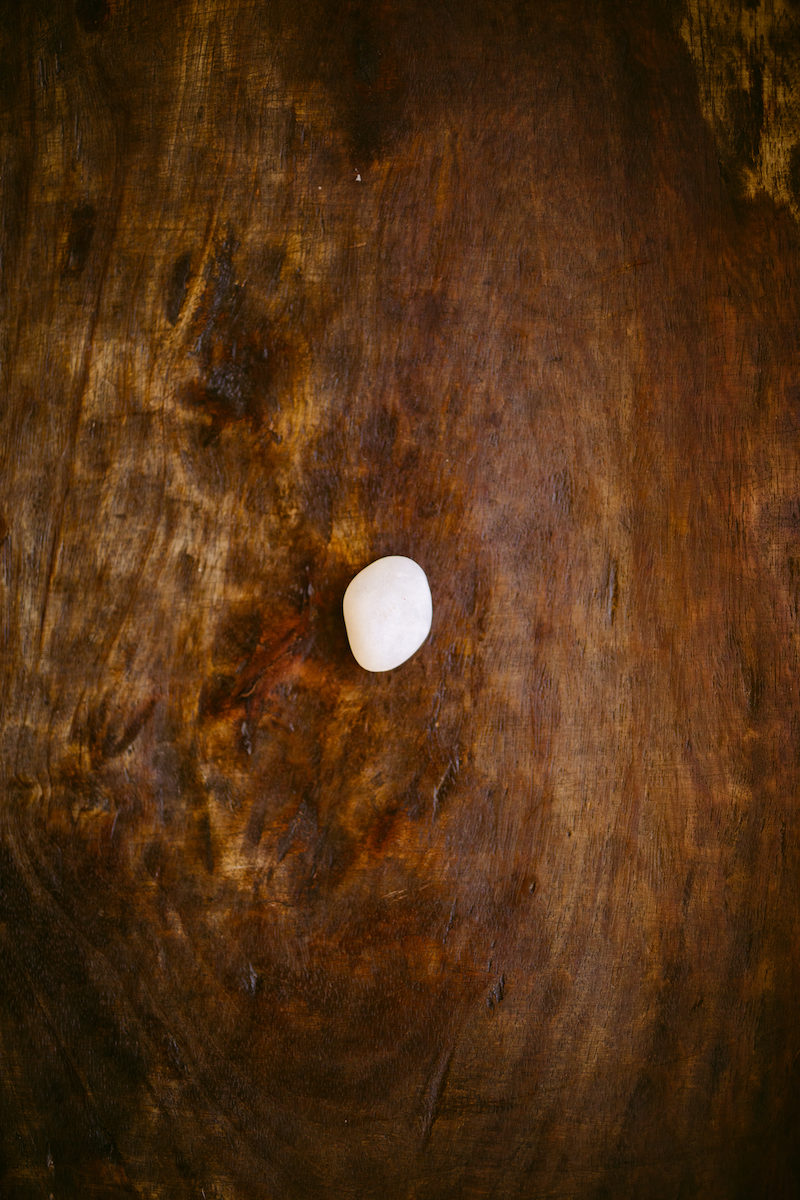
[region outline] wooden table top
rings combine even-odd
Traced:
[[[796,3],[334,0],[32,0],[2,6],[0,160],[0,1196],[17,1198],[537,1200],[793,1198],[800,1193],[800,852],[798,848],[800,520],[800,16]],[[369,675],[350,656],[340,610],[346,582],[371,559],[396,552],[419,560],[432,584],[433,632],[421,650],[397,671]]]

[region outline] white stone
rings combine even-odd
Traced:
[[[402,664],[416,652],[428,636],[432,620],[432,597],[425,572],[416,562],[404,556],[389,556],[374,561],[355,576],[346,589],[343,601],[344,621],[352,653],[361,667],[372,672],[388,671]]]

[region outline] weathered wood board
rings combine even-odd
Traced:
[[[0,482],[0,1194],[4,1197],[293,1198],[779,1198],[800,1192],[799,868],[800,350],[800,31],[797,4],[264,0],[32,0],[2,6]],[[361,672],[348,652],[341,616],[343,587],[359,568],[384,553],[411,554],[427,571],[435,600],[432,636],[415,658],[386,676]]]

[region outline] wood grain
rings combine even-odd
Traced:
[[[798,611],[800,607],[800,295],[797,168],[800,122],[787,96],[800,56],[797,5],[660,3],[247,0],[33,0],[2,8],[0,433],[2,622],[0,768],[0,1194],[7,1197],[436,1198],[794,1198],[800,1187]],[[431,640],[398,671],[371,677],[351,660],[341,618],[341,593],[355,571],[382,553],[410,554],[427,569],[435,602]]]

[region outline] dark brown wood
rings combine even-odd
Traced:
[[[438,1198],[796,1197],[800,1184],[798,609],[800,605],[800,114],[790,98],[800,79],[797,5],[411,1],[30,0],[2,8],[1,401],[0,1193],[5,1197]],[[416,557],[431,578],[435,619],[429,643],[397,672],[369,676],[350,658],[340,613],[344,585],[369,560],[391,551]]]

